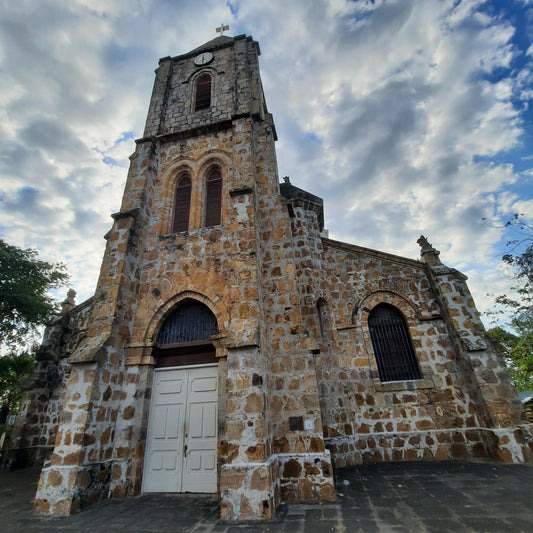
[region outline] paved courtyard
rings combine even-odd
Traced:
[[[67,531],[72,532],[212,532],[229,533],[238,531],[304,533],[336,531],[341,532],[497,532],[530,533],[533,529],[533,465],[504,465],[493,463],[440,462],[436,463],[395,463],[367,465],[343,469],[336,472],[336,502],[324,504],[281,504],[275,519],[269,522],[236,524],[219,521],[216,497],[205,495],[147,495],[119,501],[105,501],[77,515],[61,518],[35,517],[30,510],[39,473],[35,469],[0,473],[0,531],[49,532]]]

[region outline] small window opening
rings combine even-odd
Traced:
[[[211,76],[207,74],[203,74],[203,75],[199,77],[196,84],[195,111],[210,108],[211,104],[211,87],[212,83]]]
[[[216,167],[209,171],[206,181],[206,193],[205,216],[205,226],[208,227],[222,224],[221,223],[222,186],[222,178],[220,169]]]
[[[321,298],[317,303],[317,309],[320,332],[321,339],[326,341],[326,332],[328,328],[328,323],[327,306],[326,302]]]
[[[184,174],[179,179],[176,187],[174,209],[173,232],[188,231],[189,226],[191,191],[192,187],[191,180],[188,174]]]

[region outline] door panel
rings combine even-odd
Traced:
[[[188,450],[184,462],[183,482],[189,492],[216,492],[217,423],[218,393],[218,380],[211,367],[190,369],[187,413],[188,427],[187,444]]]
[[[217,366],[183,369],[155,370],[153,392],[148,433],[143,488],[144,492],[216,492],[217,425],[218,387]]]

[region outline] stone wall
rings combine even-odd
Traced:
[[[10,440],[10,461],[15,468],[42,464],[49,459],[55,443],[59,420],[64,401],[71,368],[68,358],[76,349],[86,336],[88,320],[93,300],[89,299],[57,318],[47,326],[42,344],[38,353],[35,371],[29,380],[25,383],[22,403]]]
[[[259,53],[258,44],[245,35],[234,38],[220,38],[211,46],[206,46],[178,57],[161,59],[159,67],[156,71],[156,78],[145,129],[144,138],[183,132],[190,132],[191,129],[204,127],[217,122],[231,121],[235,116],[255,114],[262,116],[266,108],[260,82],[258,58]],[[194,113],[195,83],[197,78],[206,73],[212,77],[212,106]],[[194,58],[205,48],[213,52],[215,57],[213,61],[201,68],[194,64]]]
[[[292,230],[295,242],[300,296],[303,302],[305,330],[318,340],[320,351],[315,357],[325,440],[337,467],[367,462],[495,457],[508,461],[523,461],[529,459],[528,433],[516,393],[512,388],[505,370],[484,343],[484,330],[462,275],[440,264],[436,266],[321,238],[317,209],[307,205],[293,205]],[[423,379],[404,382],[381,383],[368,328],[368,314],[379,303],[387,303],[397,308],[405,316]],[[321,327],[318,309],[319,301],[323,314]]]

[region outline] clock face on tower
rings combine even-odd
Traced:
[[[213,57],[213,54],[209,52],[206,52],[199,55],[194,59],[194,63],[199,66],[208,64],[208,63],[212,61]]]

